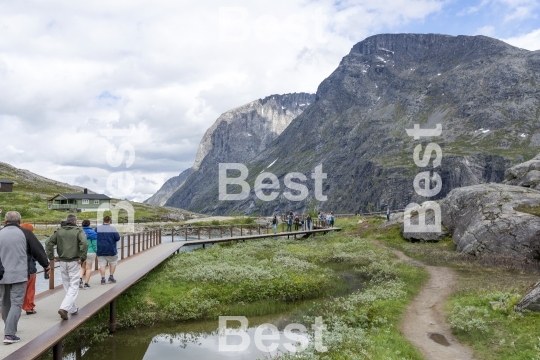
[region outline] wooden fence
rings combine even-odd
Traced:
[[[120,246],[117,245],[118,255],[118,260],[124,259],[139,253],[162,243],[162,238],[161,229],[150,231],[125,235],[121,235],[119,242]],[[55,261],[53,259],[50,263],[51,270],[49,280],[49,289],[54,289],[54,278],[55,278],[53,269],[60,267],[55,265]],[[94,269],[98,271],[98,260],[96,256]],[[42,274],[44,270],[37,272]]]

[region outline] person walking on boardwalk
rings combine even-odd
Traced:
[[[300,220],[298,215],[295,215],[294,219],[295,231],[298,231],[300,226]]]
[[[106,215],[103,219],[103,225],[101,225],[96,228],[97,236],[97,250],[98,264],[101,276],[101,285],[106,285],[105,276],[105,268],[108,262],[109,266],[109,271],[110,275],[108,279],[108,283],[116,283],[116,279],[113,277],[118,260],[117,249],[116,243],[120,240],[119,232],[111,225],[111,217]]]
[[[20,338],[16,335],[18,323],[20,316],[26,290],[26,285],[29,275],[28,261],[29,255],[34,257],[43,267],[45,272],[49,272],[49,262],[41,244],[32,232],[26,229],[20,227],[21,217],[19,213],[15,211],[7,211],[5,218],[5,226],[0,232],[0,265],[0,273],[4,273],[0,281],[0,294],[2,309],[2,318],[5,324],[4,333],[4,344],[12,344],[20,341]]]
[[[97,249],[97,234],[95,230],[90,227],[90,220],[83,220],[82,224],[87,240],[88,244],[87,255],[86,260],[81,268],[80,282],[79,287],[85,290],[90,288],[89,282],[92,270],[92,266],[95,262]]]
[[[273,231],[275,235],[277,232],[277,228],[278,220],[276,215],[274,215],[272,221]]]
[[[291,232],[292,230],[292,225],[293,217],[291,213],[290,212],[287,216],[287,232]]]
[[[66,219],[64,225],[57,229],[46,242],[46,251],[49,259],[58,261],[62,280],[63,287],[66,293],[58,311],[60,317],[64,320],[68,320],[68,314],[77,315],[78,309],[76,304],[79,288],[79,278],[81,265],[86,259],[88,245],[85,233],[82,229],[77,226],[77,217],[71,213]],[[55,245],[57,250],[57,257],[54,256],[54,249]]]
[[[391,209],[387,208],[386,217],[387,217],[387,221],[390,221],[390,210]]]
[[[26,291],[22,307],[22,310],[26,312],[27,315],[31,315],[36,313],[34,299],[35,301],[35,288],[37,268],[35,258],[28,253],[28,267],[29,275],[28,280],[26,284]],[[23,223],[20,227],[28,230],[32,232],[34,231],[34,226],[29,223]]]
[[[308,214],[306,220],[307,226],[307,230],[311,230],[311,225],[312,219],[309,213]]]

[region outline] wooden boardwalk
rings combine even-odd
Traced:
[[[163,243],[131,256],[120,261],[115,272],[116,284],[100,285],[100,276],[94,272],[90,281],[91,290],[80,290],[77,299],[77,304],[79,308],[78,315],[71,315],[68,321],[62,321],[57,311],[65,293],[61,285],[52,290],[36,295],[36,314],[30,315],[22,314],[19,322],[17,335],[22,339],[19,343],[8,345],[0,345],[0,358],[8,360],[28,360],[37,358],[56,344],[60,344],[63,338],[108,304],[115,319],[115,299],[127,289],[168,258],[185,246],[202,245],[239,240],[252,240],[276,237],[291,237],[308,236],[342,230],[339,228],[324,229],[305,231],[299,231],[287,233],[251,235],[243,236]],[[61,346],[55,346],[54,359],[62,359]],[[111,315],[111,322],[114,332],[114,319]]]

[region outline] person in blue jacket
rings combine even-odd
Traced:
[[[111,224],[111,216],[105,216],[103,220],[103,224],[96,228],[97,236],[97,250],[98,264],[101,276],[101,285],[105,285],[105,274],[107,263],[109,264],[109,271],[110,275],[108,279],[108,283],[116,283],[116,279],[113,277],[118,260],[118,255],[116,243],[120,240],[120,236],[118,232]]]
[[[79,285],[80,289],[86,290],[90,288],[89,282],[92,270],[92,266],[95,262],[97,249],[97,234],[95,230],[90,227],[90,221],[85,219],[82,223],[83,229],[86,235],[88,246],[86,261],[81,268],[80,283]]]

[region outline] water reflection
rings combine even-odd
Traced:
[[[249,346],[244,351],[220,351],[219,344],[218,321],[160,325],[150,328],[125,331],[121,331],[99,344],[66,355],[64,359],[81,359],[90,360],[113,359],[117,360],[180,359],[186,360],[213,359],[230,359],[249,360],[269,358],[279,353],[284,353],[288,352],[285,346],[295,345],[295,341],[285,336],[283,330],[291,321],[285,318],[275,316],[250,318],[247,333],[249,337]],[[271,340],[262,340],[262,344],[267,347],[274,343],[279,344],[276,350],[270,351],[266,348],[256,345],[254,335],[257,327],[265,323],[272,323],[279,331],[279,339]],[[226,345],[240,345],[242,341],[241,336],[227,336]],[[271,334],[270,330],[265,329],[262,334],[267,335]]]

